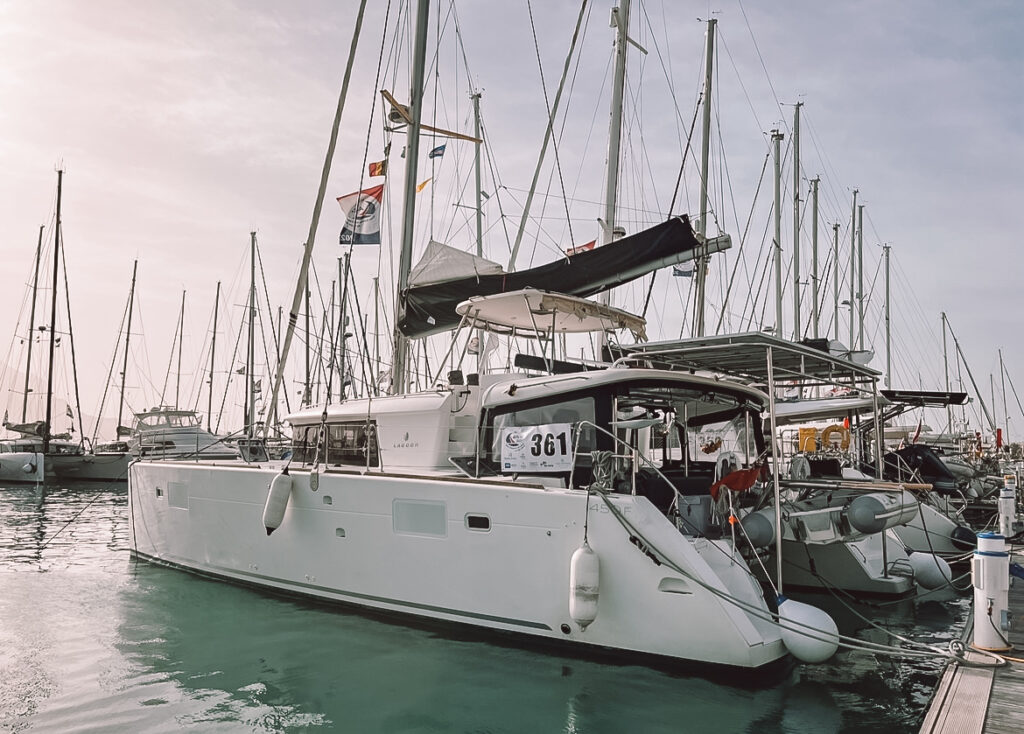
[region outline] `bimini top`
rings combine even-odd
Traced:
[[[521,290],[486,296],[473,297],[459,304],[455,311],[464,318],[463,327],[479,328],[505,335],[535,337],[553,334],[597,332],[627,328],[638,341],[646,341],[645,319],[622,310],[579,297],[528,288]]]
[[[868,388],[882,375],[879,371],[848,360],[829,352],[827,340],[821,340],[820,348],[812,343],[791,342],[759,331],[627,346],[623,348],[626,353],[669,368],[693,370],[712,370],[761,385],[769,383],[767,351],[772,350],[772,370],[777,385],[781,386],[785,383],[804,386],[823,385],[842,385],[857,389]]]

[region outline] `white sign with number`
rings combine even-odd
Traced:
[[[503,428],[501,432],[501,467],[503,472],[559,473],[572,471],[572,436],[571,423],[540,425]]]

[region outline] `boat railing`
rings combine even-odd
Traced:
[[[663,473],[660,467],[640,450],[611,431],[588,420],[581,420],[572,424],[574,428],[572,466],[567,485],[573,488],[576,469],[579,464],[578,458],[588,454],[592,461],[593,482],[587,488],[591,490],[597,490],[603,493],[614,489],[615,470],[613,462],[617,460],[629,461],[629,494],[639,495],[637,479],[640,464],[649,469],[673,492],[673,499],[667,514],[671,514],[673,507],[680,523],[686,526],[689,534],[696,536],[704,535],[704,530],[687,521],[680,509],[686,502],[685,496],[671,479]],[[616,448],[621,447],[622,452],[604,450],[579,452],[579,440],[584,426],[588,426],[611,438]]]

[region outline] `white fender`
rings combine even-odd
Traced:
[[[949,564],[943,559],[931,553],[913,552],[908,555],[908,561],[914,573],[914,579],[923,589],[932,590],[943,587],[951,583],[952,573]]]
[[[596,619],[598,607],[600,562],[598,556],[585,540],[583,545],[578,548],[571,557],[570,566],[570,588],[569,609],[570,617],[584,630]]]
[[[285,471],[275,476],[270,485],[268,494],[263,513],[263,522],[268,536],[282,524],[292,487],[292,477]]]
[[[782,624],[781,634],[784,643],[791,654],[800,661],[808,663],[819,663],[827,660],[838,650],[838,628],[833,619],[825,612],[816,607],[780,596],[778,602],[779,617]],[[795,624],[786,625],[787,621]]]

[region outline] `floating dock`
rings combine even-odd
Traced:
[[[1024,581],[1012,578],[1007,603],[1014,616],[1008,640],[1014,649],[1005,653],[1009,664],[1002,667],[972,667],[953,662],[947,666],[940,680],[920,730],[921,734],[1020,734],[1024,729]],[[992,657],[971,651],[967,656],[970,661],[985,664],[993,663]],[[1013,562],[1024,563],[1024,556],[1017,552],[1010,555]],[[966,632],[968,645],[973,636],[973,621]]]

